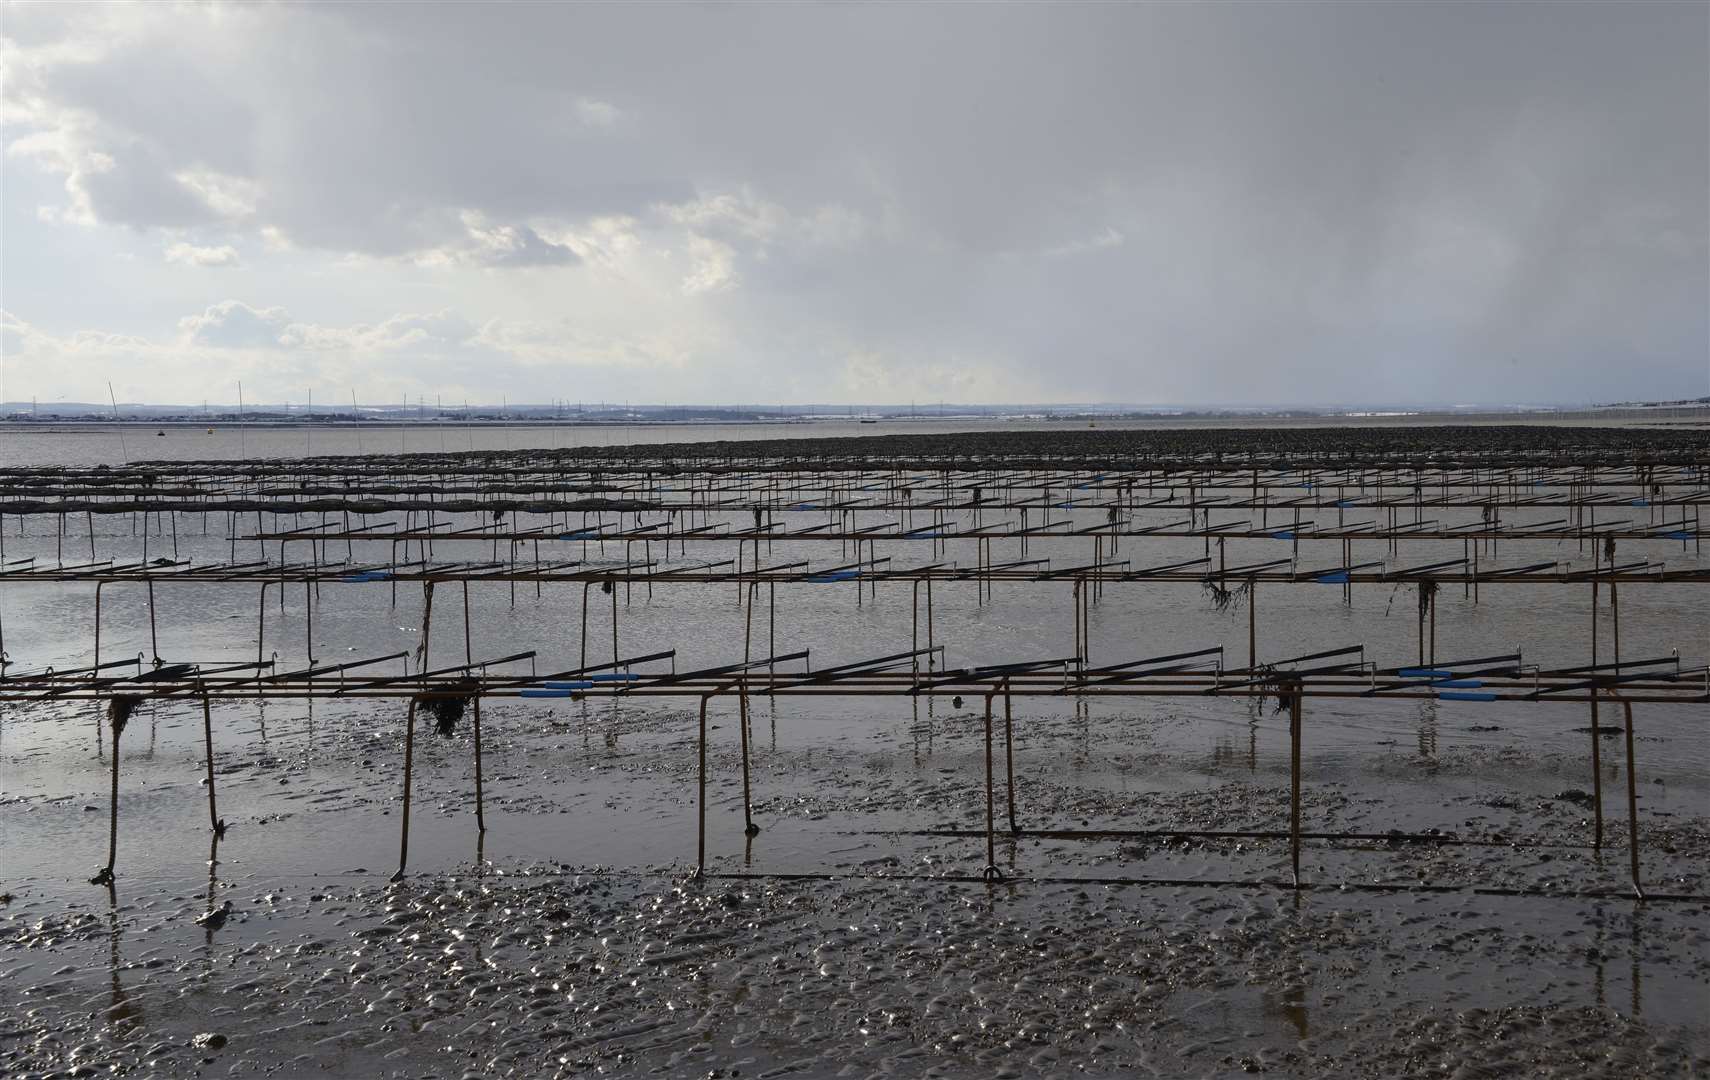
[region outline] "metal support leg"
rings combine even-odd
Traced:
[[[1004,693],[1004,711],[1007,799],[1007,806],[1010,830],[1013,836],[1021,831],[1017,822],[1013,760],[1012,700],[1008,681],[1006,679]]]
[[[465,638],[466,664],[472,664],[472,641],[470,617],[468,581],[462,581],[462,601]]]
[[[1601,784],[1599,705],[1595,689],[1590,697],[1591,733],[1591,755],[1593,774],[1594,850],[1600,850],[1603,836],[1603,816]],[[1595,579],[1593,583],[1592,612],[1592,665],[1597,665],[1598,641],[1596,620],[1597,612],[1598,587]]]
[[[148,606],[151,636],[151,647],[153,662],[156,667],[160,666],[162,662],[158,646],[158,636],[156,626],[156,613],[154,595],[154,584],[151,578],[147,583]]]
[[[116,844],[119,792],[119,738],[124,722],[116,719],[109,705],[109,724],[112,734],[109,848],[107,863],[103,869],[90,879],[92,884],[110,886],[115,882]]]
[[[1256,577],[1249,579],[1247,596],[1249,612],[1248,628],[1249,648],[1249,658],[1248,673],[1256,671]]]
[[[204,693],[202,699],[204,718],[205,751],[206,763],[206,776],[208,788],[208,799],[211,829],[216,837],[224,836],[226,825],[217,815],[215,777],[212,755],[211,726],[211,706],[209,697]]]
[[[588,596],[592,581],[585,581],[582,598],[581,627],[580,670],[586,671],[587,665],[587,636],[588,614]]]
[[[707,774],[706,767],[707,745],[707,709],[711,694],[701,695],[699,715],[698,759],[698,838],[696,870],[692,876],[697,881],[705,877],[706,823],[706,788]]]
[[[1634,744],[1634,729],[1631,703],[1623,700],[1627,767],[1627,786],[1631,876],[1634,892],[1640,900],[1646,899],[1640,880],[1638,821],[1637,816],[1636,771]]]
[[[742,761],[743,803],[745,822],[745,836],[752,838],[761,830],[752,821],[749,749],[749,710],[748,697],[745,687],[739,693],[740,723],[740,737]]]
[[[988,881],[1002,880],[1003,876],[995,861],[994,794],[993,765],[993,695],[988,693],[985,697],[984,722],[985,773],[986,834],[987,862],[982,872],[983,878]]]
[[[394,882],[401,881],[404,877],[407,860],[412,788],[413,744],[414,720],[416,709],[416,700],[413,696],[409,701],[406,724],[403,799],[399,867],[390,880]]]
[[[1298,686],[1291,695],[1290,708],[1291,763],[1291,813],[1290,828],[1291,862],[1295,888],[1300,887],[1300,847],[1301,833],[1300,810],[1300,771],[1302,711],[1302,695]]]
[[[478,832],[484,833],[486,828],[484,821],[484,803],[481,728],[481,717],[480,696],[473,697],[473,731],[475,774],[476,812]]]

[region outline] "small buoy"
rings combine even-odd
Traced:
[[[214,429],[210,427],[206,429],[206,434],[214,434]]]
[[[164,437],[166,433],[162,430],[157,430],[156,435],[158,437]]]

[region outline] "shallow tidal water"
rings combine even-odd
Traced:
[[[486,834],[476,831],[470,720],[442,740],[418,728],[408,875],[397,885],[403,702],[221,702],[212,710],[216,791],[226,839],[210,842],[200,705],[150,703],[133,716],[122,737],[118,881],[111,893],[86,882],[106,859],[109,746],[95,702],[0,706],[0,1074],[463,1076],[1095,1076],[1702,1075],[1710,1062],[1710,716],[1702,705],[1636,708],[1642,869],[1653,903],[1627,899],[1626,759],[1619,738],[1602,740],[1605,848],[1591,850],[1589,720],[1583,704],[1309,700],[1303,729],[1306,830],[1441,832],[1444,843],[1310,840],[1294,893],[1286,841],[1120,835],[1123,831],[1287,828],[1287,718],[1246,699],[1015,700],[1016,821],[1024,830],[1107,829],[1101,839],[999,834],[1000,885],[984,885],[984,702],[971,694],[959,708],[943,698],[752,699],[754,838],[745,838],[735,699],[710,706],[708,881],[694,882],[696,700],[491,700],[482,704]],[[289,667],[414,649],[422,633],[420,586],[324,583],[313,603],[312,637],[301,590],[195,585],[156,586],[158,653],[171,662],[253,660],[259,615],[264,652]],[[1546,666],[1588,662],[1590,589],[1513,584],[1439,595],[1438,658],[1512,652]],[[1260,660],[1361,643],[1384,666],[1413,662],[1417,645],[1412,592],[1297,584],[1257,594]],[[1072,653],[1071,589],[1057,582],[935,589],[935,635],[952,667]],[[1094,665],[1221,644],[1232,667],[1245,663],[1247,609],[1217,610],[1196,585],[1113,585],[1091,612]],[[779,587],[775,650],[812,649],[815,668],[910,648],[913,623],[908,585]],[[679,671],[740,659],[750,619],[733,585],[618,589],[620,653],[676,648]],[[581,586],[471,586],[471,649],[477,658],[536,648],[538,671],[575,667],[581,646]],[[21,669],[90,662],[94,586],[31,583],[0,586],[6,650]],[[1622,654],[1704,664],[1710,641],[1700,587],[1632,585],[1621,590]],[[143,588],[103,589],[102,658],[155,653]],[[53,560],[89,541],[41,518],[7,522],[5,557]],[[178,519],[177,552],[200,561],[229,560],[228,518]],[[465,647],[453,590],[442,587],[427,666],[461,663]],[[1591,561],[1570,540],[1502,542],[1494,562]],[[1201,555],[1199,540],[1123,540],[1120,555],[1143,567]],[[140,556],[145,538],[120,516],[95,521],[100,556]],[[610,658],[613,600],[593,591],[588,612],[590,662]],[[622,563],[622,545],[542,544],[541,557]],[[1399,558],[1407,566],[1460,556],[1460,542],[1412,541]],[[836,560],[836,546],[777,543],[763,561]],[[1085,539],[1030,543],[1029,556],[1086,562]],[[1645,541],[1621,554],[1702,566],[1678,544]],[[1278,557],[1279,541],[1231,541],[1231,566]],[[929,561],[927,542],[879,542],[900,566]],[[435,559],[486,558],[485,542],[436,543]],[[753,613],[754,655],[774,646],[764,596]],[[153,521],[149,556],[172,551],[170,528]],[[1334,565],[1340,545],[1327,541],[1300,562]],[[1357,543],[1354,561],[1388,557],[1381,543]],[[935,557],[971,561],[970,542]],[[195,921],[230,902],[217,928]]]

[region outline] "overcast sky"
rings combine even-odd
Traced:
[[[701,401],[1559,402],[1710,394],[1710,4],[1195,4],[1191,5],[305,6],[34,5],[0,7],[4,108],[1,399],[105,399],[168,401],[262,401],[545,400]]]

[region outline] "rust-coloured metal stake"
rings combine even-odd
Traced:
[[[1009,682],[1007,677],[1004,682],[1004,708],[1007,800],[1007,806],[1010,830],[1012,834],[1017,834],[1021,831],[1017,822],[1013,760],[1012,705]]]
[[[1429,647],[1428,662],[1431,666],[1435,665],[1436,614],[1435,610],[1437,594],[1433,593],[1430,599],[1429,614]]]
[[[698,838],[696,870],[692,876],[696,881],[705,877],[706,824],[706,795],[707,709],[711,694],[703,694],[700,699],[698,749]]]
[[[589,590],[593,582],[589,580],[584,582],[582,599],[581,626],[580,670],[587,670],[587,637],[588,615],[588,600]]]
[[[1623,700],[1627,767],[1627,782],[1631,878],[1635,893],[1640,900],[1646,899],[1640,880],[1638,821],[1637,816],[1636,775],[1634,743],[1634,729],[1631,703]]]
[[[1589,695],[1593,785],[1594,831],[1594,850],[1600,850],[1603,837],[1603,812],[1602,808],[1599,709],[1596,688]],[[1598,594],[1598,584],[1594,578],[1592,585],[1591,632],[1591,645],[1592,663],[1594,670],[1598,660],[1597,608]]]
[[[409,700],[406,723],[404,781],[399,868],[390,880],[394,882],[401,881],[404,877],[407,860],[412,787],[413,743],[414,721],[417,699],[412,696]]]
[[[269,582],[263,581],[260,586],[258,605],[258,628],[257,655],[258,673],[264,658],[265,593]]]
[[[468,582],[462,581],[462,596],[463,618],[465,630],[466,664],[472,664],[472,641],[470,617]]]
[[[480,695],[473,697],[473,735],[475,770],[476,814],[479,833],[484,833],[486,829],[484,821],[484,797],[483,786]]]
[[[1248,582],[1249,632],[1249,662],[1248,669],[1249,673],[1256,671],[1256,577],[1250,577]]]
[[[208,787],[208,799],[211,828],[216,837],[223,836],[227,826],[217,815],[214,767],[212,757],[211,724],[211,706],[209,696],[204,692],[202,699],[204,718],[205,751],[206,761],[206,775]]]
[[[115,882],[116,844],[119,792],[119,738],[123,723],[114,718],[111,703],[109,703],[109,724],[112,734],[109,847],[108,859],[104,868],[94,877],[90,879],[92,884],[110,886]]]
[[[745,824],[745,836],[752,838],[761,830],[752,820],[750,778],[749,741],[749,705],[745,682],[739,691],[740,729],[740,738],[742,759],[743,801]]]
[[[753,621],[754,597],[758,582],[749,582],[747,593],[744,642],[744,663],[751,662],[751,649]]]
[[[1003,876],[995,861],[994,788],[993,759],[993,720],[992,711],[994,694],[985,694],[984,722],[985,776],[986,830],[986,847],[987,861],[981,876],[988,881],[1000,881]]]
[[[154,666],[159,667],[162,662],[158,646],[158,636],[156,626],[156,612],[154,594],[154,583],[151,578],[147,583],[148,606],[151,636],[151,649]]]
[[[1302,712],[1303,696],[1298,685],[1291,696],[1290,707],[1291,762],[1291,810],[1290,833],[1292,870],[1295,888],[1300,888],[1300,842],[1301,838],[1300,817],[1300,767]]]

